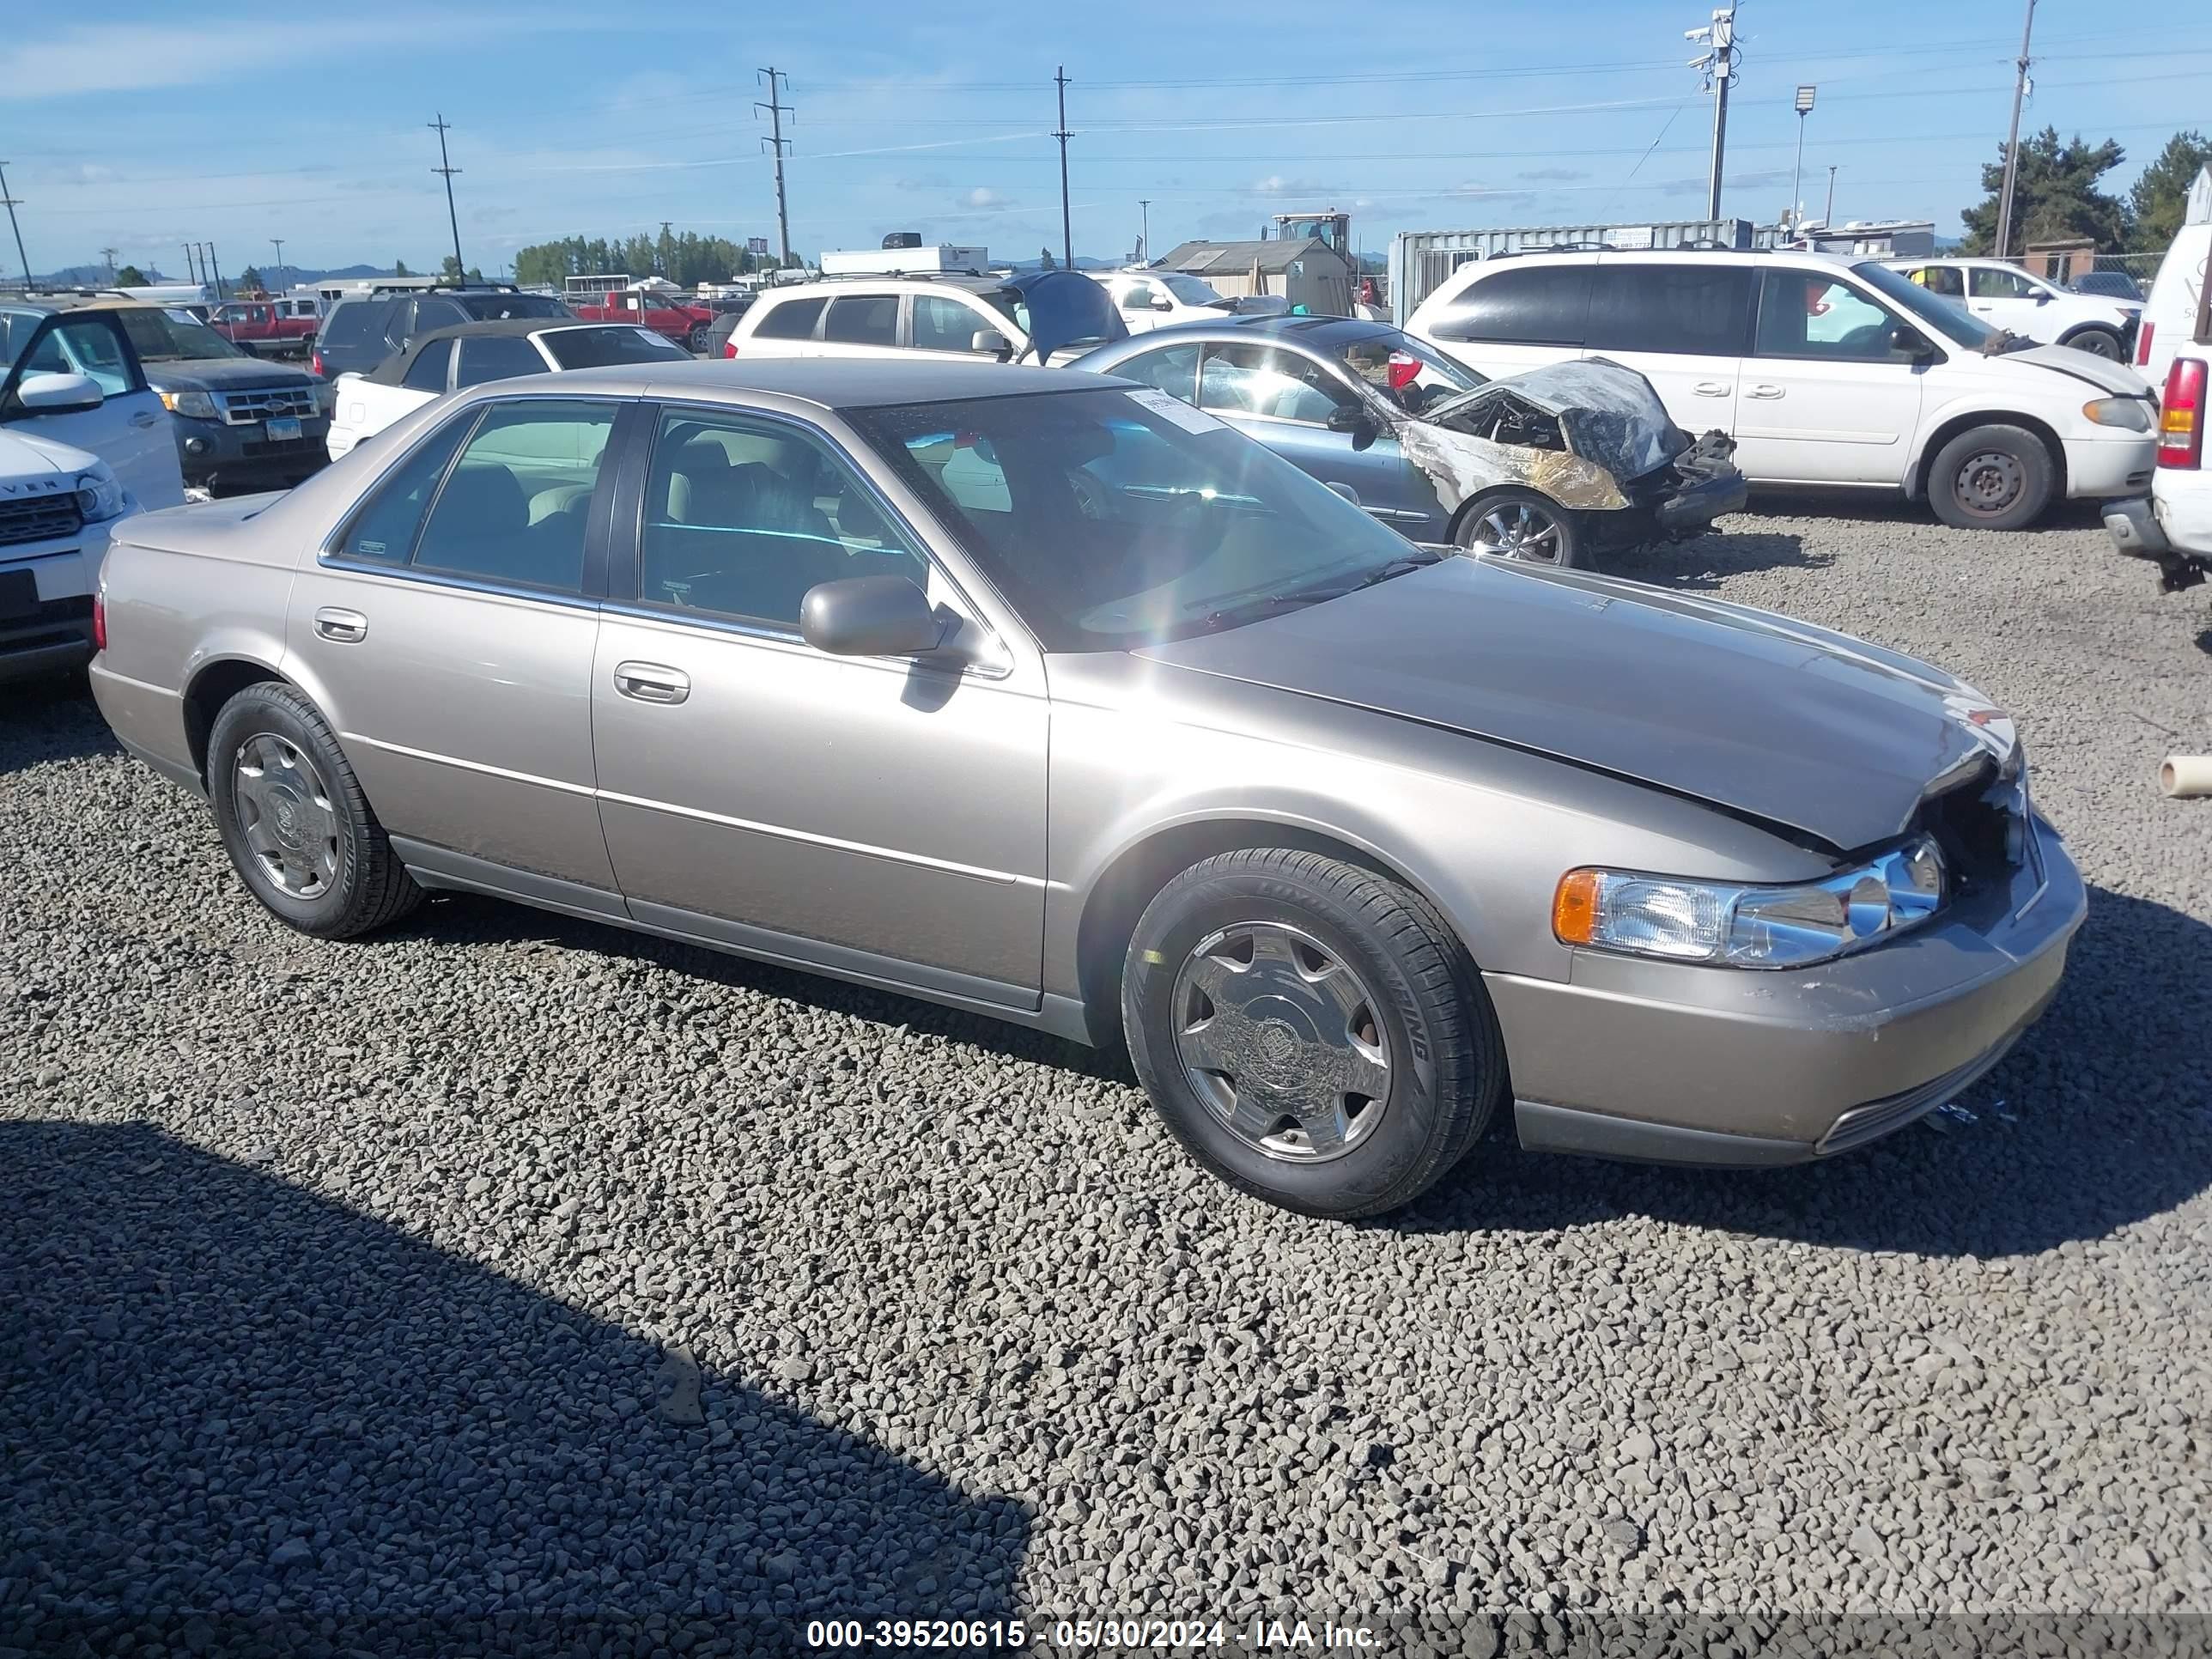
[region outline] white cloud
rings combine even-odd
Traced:
[[[988,187],[978,186],[969,191],[963,199],[966,206],[975,209],[987,209],[1006,204],[1006,199],[1001,193]]]

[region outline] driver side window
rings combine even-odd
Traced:
[[[1764,272],[1755,350],[1759,356],[1805,358],[1841,362],[1887,362],[1905,360],[1892,344],[1889,334],[1899,319],[1860,290],[1814,272],[1772,268]]]
[[[1200,407],[1223,414],[1325,424],[1339,404],[1352,402],[1350,392],[1333,386],[1327,371],[1306,358],[1276,348],[1242,343],[1206,348],[1200,382]]]
[[[136,374],[118,325],[110,315],[88,311],[60,319],[32,345],[25,374],[81,374],[94,380],[106,398],[143,389],[144,381]]]

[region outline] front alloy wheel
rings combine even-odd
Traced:
[[[1560,568],[1570,568],[1579,562],[1580,528],[1572,514],[1534,490],[1512,490],[1479,501],[1458,526],[1457,543],[1466,550]]]

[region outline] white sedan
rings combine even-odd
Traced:
[[[1094,277],[1108,288],[1127,329],[1133,334],[1190,321],[1218,321],[1223,314],[1237,310],[1237,301],[1222,295],[1204,280],[1187,274],[1149,269],[1133,271],[1093,272]]]
[[[451,391],[501,379],[649,361],[691,361],[690,353],[649,330],[630,324],[589,323],[539,317],[471,323],[426,332],[368,374],[342,374],[331,389],[331,420],[326,443],[334,461],[414,410]]]

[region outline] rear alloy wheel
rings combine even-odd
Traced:
[[[2109,361],[2118,362],[2122,357],[2122,344],[2119,336],[2112,331],[2100,327],[2090,327],[2080,331],[2066,338],[2062,343]]]
[[[1504,1094],[1503,1042],[1472,962],[1441,917],[1420,896],[1372,872],[1310,852],[1259,848],[1218,854],[1185,871],[1152,899],[1133,932],[1123,972],[1123,1024],[1133,1066],[1170,1131],[1206,1168],[1240,1189],[1304,1214],[1346,1218],[1378,1213],[1411,1202],[1463,1157]]]
[[[1581,527],[1576,515],[1534,490],[1511,489],[1484,496],[1467,510],[1455,530],[1455,540],[1463,550],[1560,568],[1571,568],[1578,562],[1582,550]]]
[[[704,355],[711,346],[711,325],[702,323],[695,326],[689,335],[689,349],[696,355]]]
[[[2049,506],[2055,487],[2055,470],[2049,453],[2034,434],[2014,426],[1992,425],[1972,429],[1954,438],[1940,451],[1930,467],[1929,489],[1931,506],[1942,521],[1957,527],[2007,531],[2022,528],[2039,519]]]
[[[347,938],[386,925],[415,908],[424,896],[392,849],[332,732],[314,706],[289,685],[265,682],[246,687],[223,706],[211,728],[207,755],[207,784],[219,831],[235,868],[261,904],[288,925],[319,938]]]

